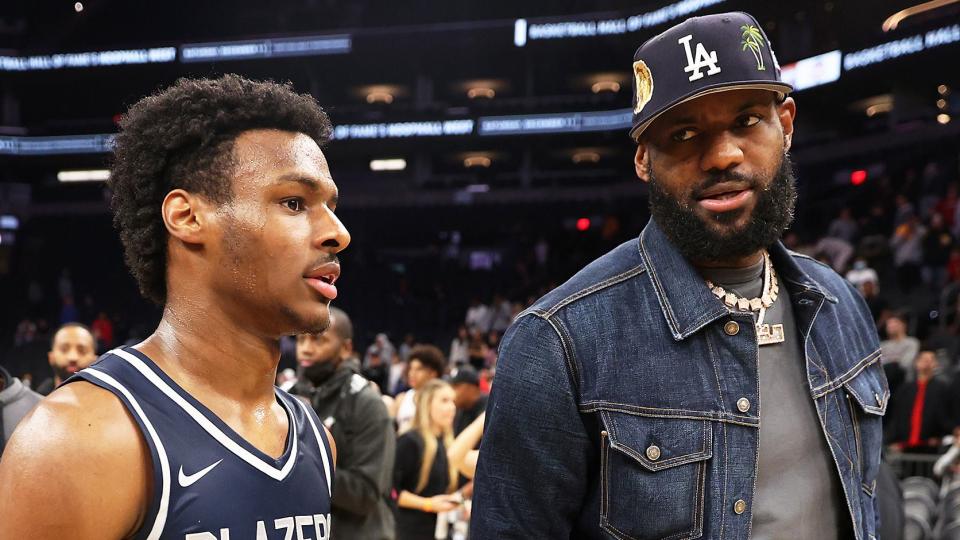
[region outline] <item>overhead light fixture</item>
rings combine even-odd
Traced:
[[[947,105],[947,104],[946,100],[941,98],[937,100],[936,104],[937,104],[938,109],[945,109]]]
[[[464,158],[463,164],[465,168],[473,168],[475,167],[488,168],[491,166],[492,162],[491,158],[486,155],[471,155]]]
[[[621,84],[617,81],[609,80],[602,80],[594,83],[591,87],[591,89],[594,94],[598,94],[604,92],[610,92],[615,93],[619,92],[621,88]]]
[[[937,9],[958,2],[959,0],[933,0],[915,5],[897,12],[892,15],[885,20],[882,25],[882,31],[888,32],[896,29],[901,22],[909,17]]]
[[[868,106],[865,110],[865,112],[868,117],[873,117],[877,115],[890,112],[893,108],[893,102],[881,102]]]
[[[66,183],[69,182],[84,182],[105,181],[110,178],[110,171],[106,169],[97,169],[93,170],[69,170],[59,171],[57,175],[58,181]]]
[[[394,96],[390,93],[385,91],[370,91],[366,96],[366,100],[368,104],[382,103],[386,104],[390,104],[394,101]]]
[[[597,163],[600,161],[601,157],[599,153],[594,151],[580,151],[573,154],[572,159],[573,163],[577,164],[586,163]]]
[[[470,87],[467,92],[467,98],[472,99],[482,98],[491,99],[495,97],[495,91],[493,88],[485,87]]]
[[[388,159],[379,159],[371,160],[369,165],[371,171],[398,171],[405,170],[407,164],[405,159],[399,158],[392,158]]]
[[[83,11],[84,7],[83,3],[78,1],[79,2],[75,2],[74,6],[75,12],[79,13]]]
[[[951,120],[951,116],[945,113],[941,113],[937,115],[937,122],[943,125],[948,124]]]
[[[465,191],[469,193],[485,193],[490,191],[490,186],[487,184],[471,184],[466,187]]]
[[[938,93],[941,95],[945,95],[949,92],[949,88],[946,84],[942,84],[938,86]]]

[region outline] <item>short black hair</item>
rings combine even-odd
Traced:
[[[115,137],[114,156],[110,180],[115,227],[119,230],[125,253],[125,259],[144,297],[161,305],[166,304],[167,234],[161,215],[161,203],[168,192],[179,188],[200,194],[217,203],[229,202],[232,197],[233,141],[243,132],[254,129],[275,129],[308,135],[321,147],[331,138],[332,126],[326,113],[309,94],[297,94],[289,83],[281,84],[270,81],[253,81],[231,73],[215,79],[180,79],[172,86],[142,99],[128,109],[120,123],[120,133]]]
[[[90,328],[86,325],[78,322],[67,322],[58,327],[50,336],[50,345],[51,349],[54,347],[56,339],[57,334],[62,330],[69,328],[79,328],[85,331],[93,337],[95,348],[97,344],[97,340]]]
[[[436,372],[438,378],[444,374],[446,363],[445,357],[442,351],[434,345],[421,344],[413,347],[408,355],[409,361],[418,360],[423,366]]]
[[[331,327],[327,330],[335,332],[341,341],[353,340],[353,327],[352,322],[348,315],[343,310],[330,305],[329,309],[331,320]]]

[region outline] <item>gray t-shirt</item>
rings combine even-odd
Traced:
[[[759,459],[752,515],[752,538],[760,540],[795,538],[815,538],[819,540],[850,538],[852,521],[842,490],[838,472],[820,424],[807,379],[802,339],[796,325],[785,284],[780,282],[780,296],[764,315],[764,324],[784,324],[784,343],[764,345],[759,348],[759,370],[760,404],[751,404],[751,408],[759,406],[760,416]],[[700,269],[704,276],[725,289],[748,299],[761,296],[763,286],[763,261],[756,265],[740,269]]]

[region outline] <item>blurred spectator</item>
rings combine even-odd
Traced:
[[[850,257],[854,254],[854,249],[852,245],[843,239],[831,237],[826,237],[819,240],[816,245],[815,250],[818,259],[823,261],[830,266],[837,272],[842,274],[846,270]]]
[[[361,370],[362,375],[375,384],[383,395],[389,393],[389,381],[391,366],[382,358],[380,350],[368,351],[367,362],[365,367]],[[399,358],[395,354],[394,358]]]
[[[454,376],[449,381],[455,393],[455,403],[457,411],[454,423],[454,435],[458,435],[479,416],[485,411],[488,397],[482,393],[479,386],[480,382],[478,373],[472,367],[464,366],[458,370]]]
[[[62,306],[59,319],[61,325],[79,321],[79,313],[72,296],[65,296],[62,300]]]
[[[838,216],[830,223],[827,233],[827,237],[836,238],[844,241],[850,245],[856,245],[858,238],[859,227],[857,223],[853,218],[850,208],[846,207],[840,211]]]
[[[63,268],[58,279],[58,290],[60,298],[65,301],[68,298],[73,298],[74,294],[73,282],[72,280],[70,268]]]
[[[351,539],[392,540],[395,536],[394,515],[387,503],[392,485],[396,438],[388,411],[373,386],[356,371],[358,367],[353,361],[353,326],[346,312],[331,306],[331,326],[323,333],[299,335],[296,344],[297,358],[302,376],[292,392],[308,399],[319,417],[331,432],[337,447],[337,463],[333,486],[332,513],[336,526],[331,539]]]
[[[885,253],[887,249],[889,233],[891,226],[891,219],[885,208],[882,204],[874,204],[870,209],[868,216],[862,220],[862,225],[860,230],[861,238],[859,249],[862,254],[866,257],[876,257]]]
[[[889,318],[890,312],[887,301],[880,297],[878,285],[873,281],[865,281],[861,283],[860,290],[878,328],[885,327],[887,319]]]
[[[458,329],[457,335],[451,342],[449,357],[450,366],[460,366],[467,362],[469,357],[468,353],[469,337],[467,329],[465,325],[461,325]]]
[[[415,344],[415,338],[413,334],[407,333],[404,338],[404,340],[399,347],[398,354],[402,362],[406,362],[409,358],[410,352]]]
[[[374,352],[384,363],[389,364],[393,362],[393,358],[397,355],[395,348],[385,333],[380,333],[376,335],[374,343],[369,346],[364,357],[363,366],[367,367]]]
[[[477,418],[457,435],[453,444],[448,450],[448,458],[451,462],[465,478],[472,479],[475,475],[476,466],[479,452],[477,449],[480,443],[485,419],[485,413],[481,413]]]
[[[388,375],[387,388],[384,394],[395,396],[408,388],[403,378],[408,366],[408,361],[404,360],[398,355],[390,365]]]
[[[6,444],[20,420],[42,399],[41,395],[32,391],[19,380],[11,375],[7,370],[0,366],[0,455],[2,455]]]
[[[955,426],[951,413],[950,398],[947,384],[934,377],[937,366],[936,352],[930,350],[923,350],[917,355],[915,380],[904,384],[897,392],[891,401],[892,417],[885,438],[887,443],[899,450],[914,452],[933,452],[938,450],[943,436],[950,434]]]
[[[99,345],[101,351],[104,352],[112,348],[114,343],[114,332],[113,325],[105,312],[101,311],[91,325],[93,335]]]
[[[885,327],[887,339],[881,342],[882,357],[884,363],[896,363],[906,373],[912,372],[913,364],[919,351],[920,343],[916,338],[907,335],[907,327],[906,320],[902,314],[893,314],[887,318]]]
[[[14,346],[17,347],[34,342],[37,332],[37,325],[32,321],[28,319],[24,319],[17,325],[14,336]]]
[[[956,183],[952,183],[947,186],[947,190],[945,196],[938,201],[933,208],[935,215],[939,215],[946,228],[952,231],[956,223],[956,214],[958,210],[958,187]]]
[[[397,395],[394,414],[399,434],[403,434],[410,429],[416,416],[416,395],[420,389],[429,382],[442,376],[446,365],[443,353],[436,347],[432,345],[416,345],[411,352],[407,372],[407,380],[410,390]]]
[[[911,214],[902,224],[898,225],[890,242],[893,251],[894,265],[896,269],[899,288],[903,292],[911,291],[920,278],[920,268],[923,258],[923,240],[926,230],[915,215]]]
[[[845,278],[863,294],[863,284],[868,281],[873,283],[874,289],[878,289],[879,277],[876,271],[868,265],[867,260],[863,257],[857,257],[854,262],[851,269],[846,274]]]
[[[458,477],[457,470],[447,458],[446,448],[451,447],[454,439],[452,429],[455,412],[454,391],[445,381],[431,380],[423,385],[417,393],[415,409],[416,413],[409,430],[398,439],[395,465],[394,486],[398,494],[396,519],[397,529],[397,540],[432,540],[437,526],[437,514],[455,510],[462,502],[462,497],[451,495],[457,488]]]
[[[947,264],[955,243],[954,237],[946,226],[940,213],[933,213],[930,218],[930,225],[924,235],[922,244],[923,256],[922,276],[925,283],[936,290],[943,287],[947,280]]]
[[[478,329],[472,332],[468,352],[468,362],[475,370],[479,372],[486,368],[490,354],[490,350],[488,345],[482,334]]]
[[[947,271],[949,282],[960,282],[960,247],[954,246],[951,250],[947,265]]]
[[[491,321],[491,311],[489,307],[481,302],[478,298],[474,297],[466,314],[465,324],[470,332],[476,331],[485,332],[489,330]]]
[[[901,193],[896,195],[895,200],[894,227],[897,228],[913,219],[917,219],[918,217],[913,205],[904,194]]]
[[[545,238],[540,237],[534,246],[534,253],[536,262],[538,267],[545,268],[549,260],[549,255],[550,247]]]
[[[96,342],[91,332],[86,326],[79,323],[67,323],[59,328],[54,335],[48,355],[48,361],[54,376],[45,380],[36,386],[36,391],[42,395],[48,395],[64,381],[75,373],[89,366],[97,359],[96,350]]]
[[[512,321],[512,307],[509,301],[498,293],[494,298],[490,315],[491,321],[489,328],[490,331],[502,333],[507,329]]]

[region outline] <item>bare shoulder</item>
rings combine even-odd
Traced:
[[[16,538],[48,539],[59,538],[125,538],[135,531],[141,521],[150,497],[152,468],[149,451],[134,420],[119,399],[108,391],[86,382],[77,382],[59,388],[46,398],[20,423],[4,451],[0,467],[0,483],[4,488],[0,493],[0,540]]]
[[[332,458],[334,463],[333,464],[335,467],[337,460],[337,448],[336,443],[330,430],[326,426],[321,424],[322,427],[325,433],[326,437],[329,442]]]

